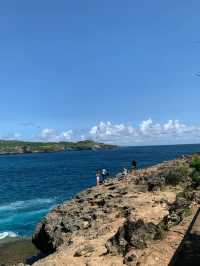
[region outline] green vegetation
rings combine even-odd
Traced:
[[[11,154],[26,153],[47,152],[67,151],[70,150],[90,150],[105,149],[109,149],[114,148],[117,146],[100,143],[97,143],[93,141],[89,140],[82,141],[76,142],[35,142],[15,141],[11,141],[1,140],[0,143],[0,154]]]
[[[167,171],[166,170],[165,176],[166,184],[175,186],[180,183],[184,183],[187,184],[189,180],[193,182],[192,183],[193,187],[198,187],[200,184],[200,156],[198,155],[194,155],[192,159],[190,164],[186,163],[180,163],[176,166],[171,168]]]
[[[175,167],[170,169],[167,171],[165,176],[166,184],[172,185],[176,185],[180,183],[185,181],[188,176],[190,175],[191,171],[191,170],[188,164],[184,163],[181,163]]]
[[[193,170],[191,176],[193,183],[197,186],[199,186],[200,184],[200,156],[196,156],[192,159],[191,166]]]
[[[196,171],[200,172],[200,156],[197,156],[197,155],[192,159],[191,166],[191,167],[195,169]]]
[[[200,184],[200,156],[198,155],[194,155],[192,159],[190,164],[186,163],[178,163],[180,164],[168,170],[165,175],[166,184],[172,185],[176,185],[180,183],[184,183],[187,184],[188,180],[192,181],[193,187],[198,187]]]
[[[200,173],[195,171],[192,175],[191,178],[192,176],[192,181],[196,183],[200,184]]]

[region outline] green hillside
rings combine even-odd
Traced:
[[[107,149],[111,149],[116,147],[117,146],[100,143],[99,143],[89,140],[82,141],[76,142],[32,142],[9,140],[10,141],[4,140],[0,140],[0,154],[10,154],[27,153],[48,152],[66,151],[71,150],[88,150]]]

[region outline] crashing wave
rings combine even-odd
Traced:
[[[0,235],[0,240],[1,240],[8,237],[13,238],[18,237],[18,236],[15,232],[9,231],[4,231],[6,232],[1,232]]]

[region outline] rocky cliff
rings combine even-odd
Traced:
[[[169,262],[180,242],[200,202],[200,177],[200,160],[198,154],[167,162],[145,169],[132,172],[125,177],[121,176],[109,179],[101,186],[91,188],[79,194],[71,201],[61,204],[51,211],[37,227],[33,236],[33,242],[37,248],[49,256],[36,262],[34,266],[69,265],[80,265],[94,266],[101,265],[103,266],[140,265],[144,266],[151,265],[167,266]]]

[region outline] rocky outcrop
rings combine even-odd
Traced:
[[[70,245],[72,242],[72,236],[82,235],[86,235],[89,237],[96,237],[107,229],[101,228],[101,222],[107,219],[109,220],[109,213],[113,213],[114,211],[120,215],[124,215],[129,208],[123,200],[122,202],[122,197],[128,193],[127,188],[118,186],[117,179],[116,182],[108,182],[104,185],[100,187],[87,190],[77,195],[75,199],[68,203],[65,203],[58,206],[37,226],[33,238],[33,242],[37,248],[46,253],[53,253],[61,244]]]
[[[199,196],[199,191],[192,188],[192,182],[189,174],[191,159],[191,155],[184,158],[159,164],[150,168],[131,172],[127,177],[122,176],[109,179],[101,186],[91,188],[78,194],[74,199],[69,202],[61,204],[51,211],[37,227],[33,236],[33,242],[39,250],[47,254],[55,253],[42,261],[35,264],[36,266],[51,265],[51,261],[57,261],[53,265],[60,265],[64,259],[68,261],[69,265],[89,265],[93,266],[100,265],[113,265],[113,260],[116,265],[135,265],[143,261],[145,256],[150,256],[152,248],[157,240],[162,241],[163,237],[173,228],[177,226],[189,215],[193,212],[193,203],[198,203]],[[148,265],[144,261],[142,265]]]
[[[141,219],[134,221],[129,218],[128,218],[123,225],[123,226],[120,227],[118,231],[112,238],[107,241],[106,246],[108,253],[113,254],[121,254],[124,256],[126,256],[128,252],[132,249],[143,249],[147,247],[147,243],[152,240],[161,239],[162,234],[162,230],[159,226],[154,224],[155,223],[146,223]]]

